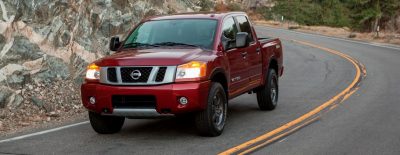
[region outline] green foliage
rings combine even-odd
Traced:
[[[201,7],[200,11],[210,11],[213,7],[213,2],[210,0],[200,0],[199,2],[199,6]]]
[[[229,3],[227,6],[228,10],[233,11],[241,11],[242,9],[240,4],[238,3]]]
[[[371,31],[375,29],[377,25],[383,25],[387,22],[399,12],[400,6],[400,0],[349,0],[346,4],[348,8],[350,8],[351,12],[351,16],[353,20],[352,22],[352,26],[356,29],[361,30]]]
[[[320,24],[325,25],[327,25],[337,27],[349,26],[350,22],[350,18],[349,16],[350,12],[349,9],[346,8],[340,0],[333,0],[327,1],[325,0],[320,3],[322,7],[321,18],[320,20],[322,20]]]
[[[266,19],[271,20],[273,19],[273,13],[271,8],[263,7],[259,7],[257,8],[256,9],[256,13],[260,14],[261,15]]]
[[[283,16],[287,19],[305,25],[324,25],[338,27],[348,26],[354,29],[371,31],[378,25],[382,25],[391,19],[400,12],[400,0],[276,0],[276,4],[272,9],[272,11],[262,11],[263,17],[279,16],[277,17]]]
[[[278,2],[276,6],[273,8],[273,12],[283,16],[288,20],[296,21],[300,24],[309,25],[317,25],[321,24],[322,11],[322,7],[319,5],[315,3],[310,3],[311,0],[283,0]]]

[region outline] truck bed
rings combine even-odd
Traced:
[[[268,37],[263,37],[261,38],[257,38],[258,40],[261,44],[274,41],[277,40],[278,40],[278,38]]]

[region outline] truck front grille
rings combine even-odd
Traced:
[[[121,108],[140,109],[155,109],[156,107],[156,100],[155,96],[149,95],[113,95],[112,98],[112,104],[113,108]]]
[[[169,83],[173,83],[176,70],[176,66],[151,66],[153,67],[145,66],[119,66],[117,67],[101,67],[100,74],[101,72],[100,82],[105,84],[114,85],[152,85]]]
[[[149,78],[151,72],[153,68],[151,67],[123,67],[119,69],[121,73],[122,82],[135,83],[141,82],[142,83],[147,82]]]

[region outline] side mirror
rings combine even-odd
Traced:
[[[109,48],[111,51],[117,51],[121,44],[120,39],[119,41],[119,37],[112,37],[110,41]]]
[[[248,45],[248,33],[246,32],[238,32],[236,35],[236,48],[240,48],[247,47]]]

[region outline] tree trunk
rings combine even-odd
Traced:
[[[373,27],[372,32],[376,32],[377,30],[377,29],[379,22],[380,17],[376,17],[374,23],[373,22]]]

